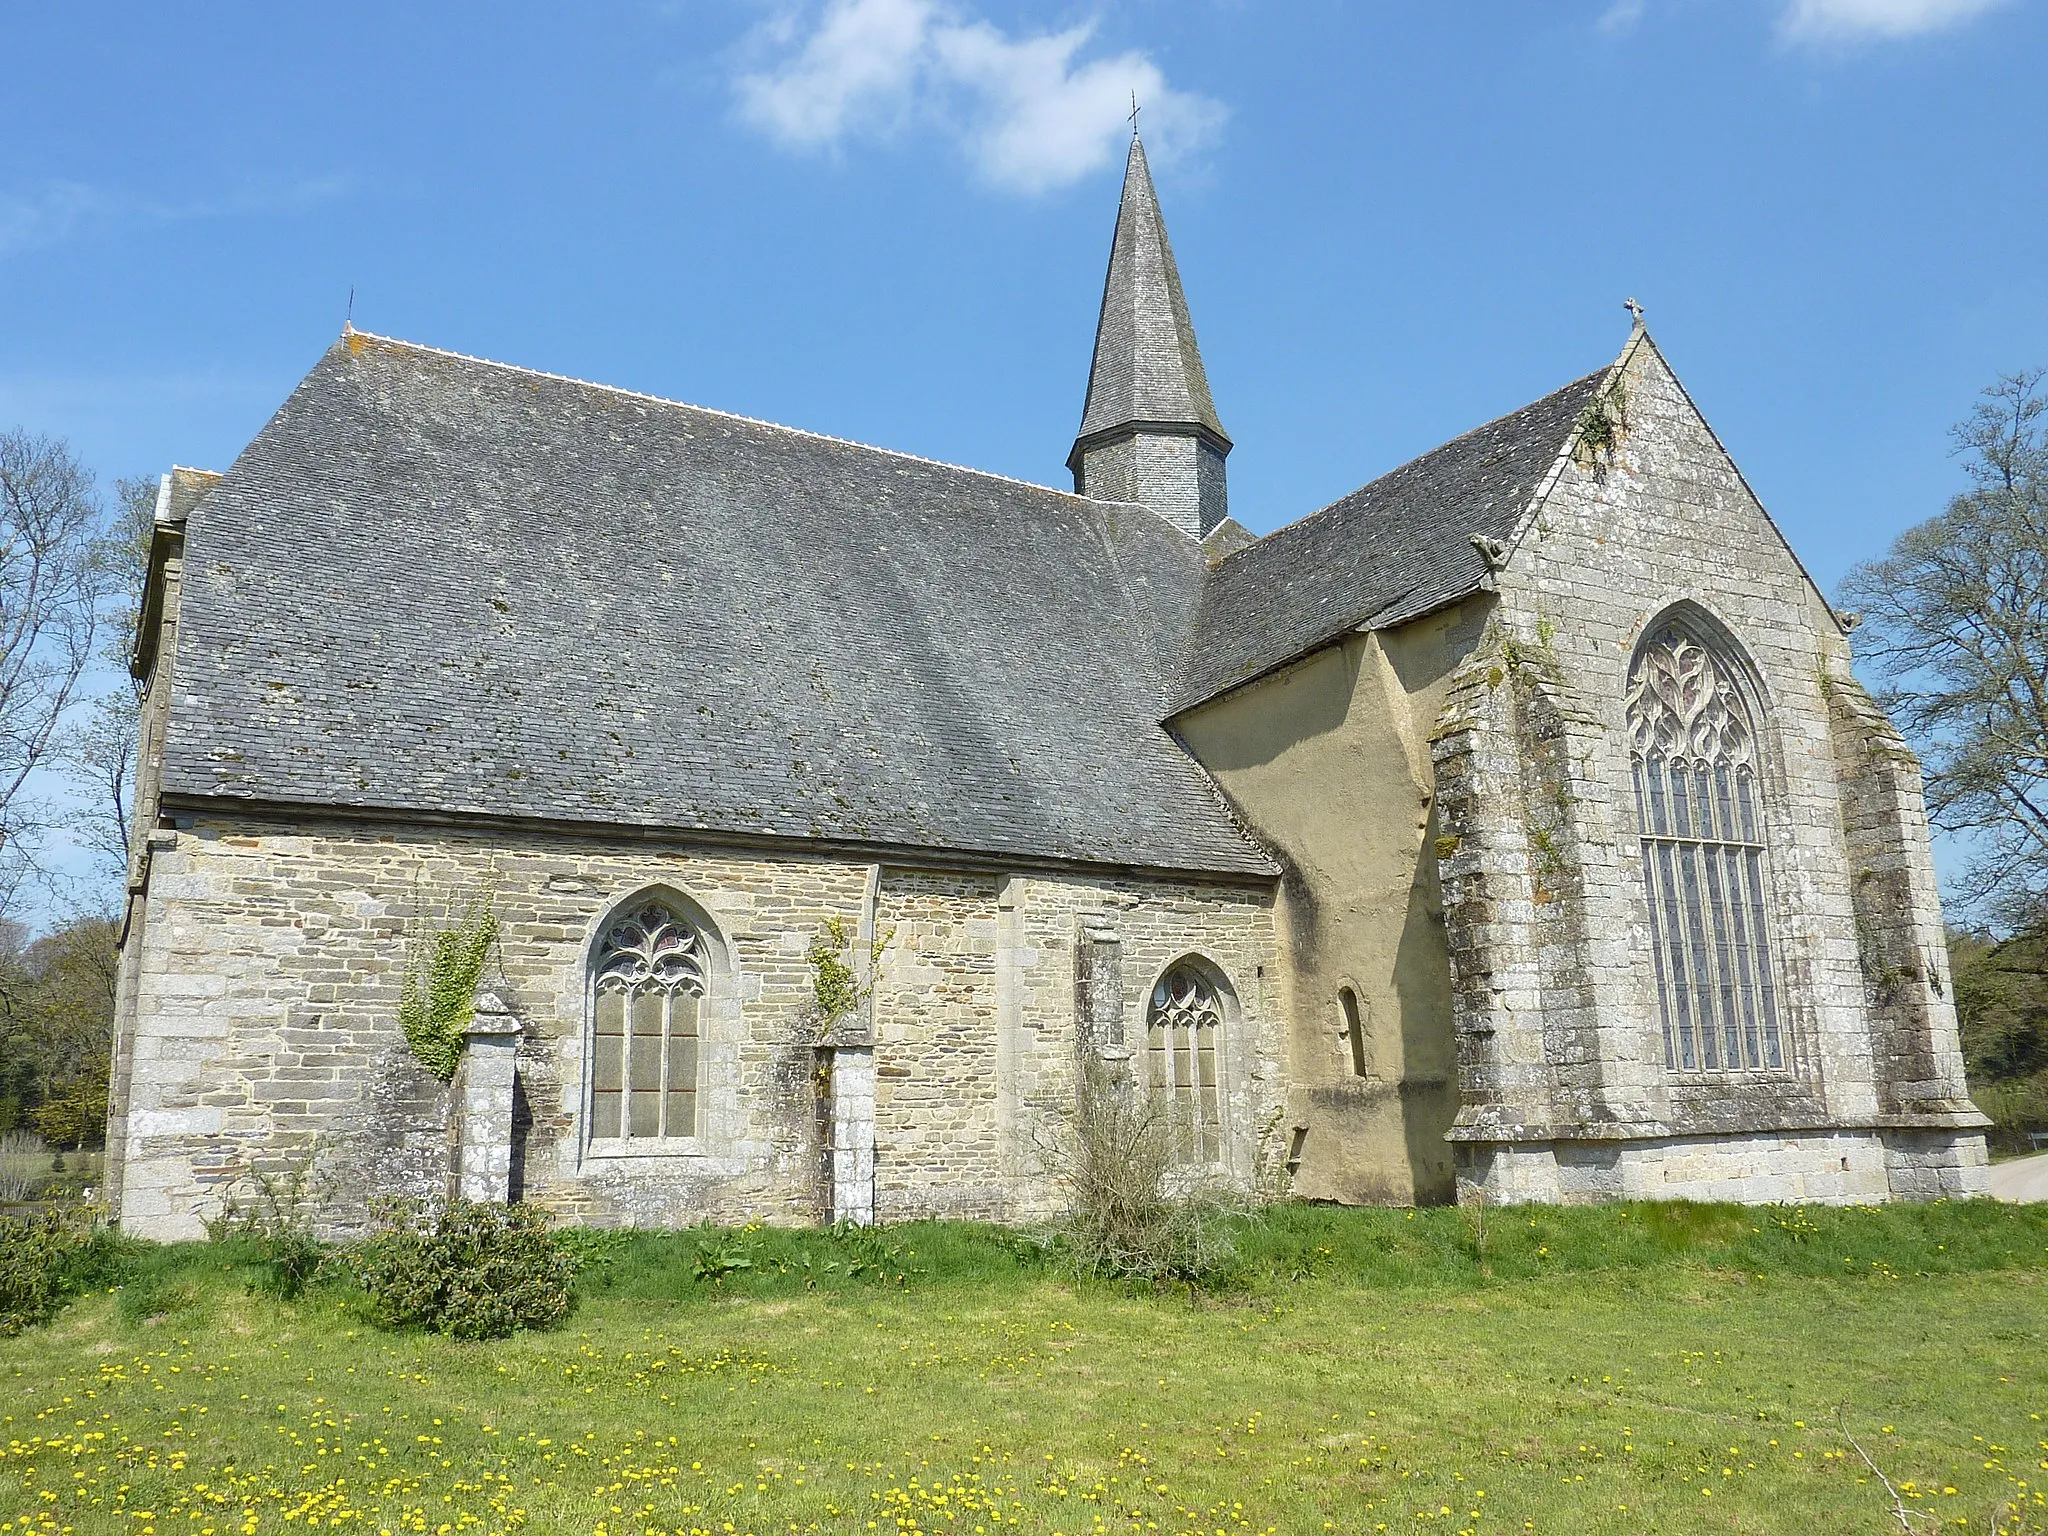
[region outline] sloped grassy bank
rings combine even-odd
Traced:
[[[1281,1207],[1237,1230],[1235,1258],[1208,1290],[1157,1292],[1063,1281],[1029,1238],[968,1224],[911,1224],[862,1234],[749,1230],[574,1237],[580,1302],[563,1327],[486,1344],[376,1328],[348,1283],[319,1279],[294,1303],[269,1294],[261,1255],[244,1243],[125,1246],[51,1324],[0,1343],[0,1531],[167,1532],[382,1531],[770,1532],[1867,1531],[1901,1528],[1875,1462],[1918,1527],[2042,1530],[2048,1465],[2048,1212],[1975,1203],[1846,1211],[1649,1205],[1473,1214]]]

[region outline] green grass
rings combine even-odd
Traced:
[[[1489,1212],[1482,1237],[1472,1214],[1282,1207],[1241,1234],[1239,1260],[1220,1294],[1163,1296],[1060,1283],[1031,1242],[981,1226],[918,1224],[858,1237],[756,1230],[589,1237],[584,1303],[563,1330],[484,1345],[374,1331],[340,1285],[288,1305],[262,1292],[252,1253],[234,1245],[131,1249],[120,1283],[77,1300],[50,1327],[0,1344],[0,1529],[130,1533],[421,1532],[995,1532],[1876,1532],[1900,1527],[1844,1426],[1921,1511],[1960,1531],[2042,1529],[2048,1464],[2048,1211],[1975,1203],[1846,1211],[1667,1206]]]

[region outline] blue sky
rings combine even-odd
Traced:
[[[105,476],[228,464],[340,328],[351,287],[363,328],[1057,484],[1078,419],[1133,87],[1220,410],[1233,439],[1232,510],[1260,531],[1300,516],[1413,455],[1611,359],[1637,295],[1662,346],[1823,584],[1940,505],[1960,483],[1945,431],[1997,372],[2048,363],[2048,4],[2029,0],[1495,0],[1426,5],[1126,0],[1077,7],[913,0],[595,2],[583,5],[13,6],[0,26],[10,78],[0,102],[0,422],[63,434]]]

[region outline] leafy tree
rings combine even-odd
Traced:
[[[75,1147],[97,1144],[103,1134],[106,1114],[118,956],[115,924],[105,917],[73,918],[42,938],[26,943],[21,926],[10,924],[0,935],[0,1121],[27,1124],[54,1146]]]
[[[2048,1130],[2048,940],[2024,935],[2000,941],[1986,934],[1951,931],[1949,938],[1950,971],[1967,1072],[1977,1104],[1994,1120],[1993,1140],[2006,1151],[2031,1151],[2026,1132]]]
[[[1963,909],[1976,911],[1999,933],[2048,933],[2048,399],[2040,370],[2004,377],[1984,391],[1972,414],[1952,430],[1973,487],[1953,499],[1945,512],[1902,533],[1884,558],[1855,568],[1842,586],[1842,603],[1863,612],[1858,651],[1881,681],[1880,700],[1922,754],[1931,818],[1943,829],[1969,835],[1978,851],[1955,886]]]

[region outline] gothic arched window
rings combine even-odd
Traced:
[[[591,968],[590,1136],[597,1141],[688,1137],[697,1134],[697,1089],[701,1015],[707,976],[705,943],[693,925],[657,897],[632,904],[611,921],[595,951]]]
[[[1666,1068],[1683,1072],[1776,1069],[1786,1065],[1771,948],[1766,812],[1760,785],[1757,725],[1731,667],[1679,622],[1665,621],[1640,646],[1629,675],[1626,708],[1651,929],[1652,962],[1660,1004]]]
[[[1179,1155],[1197,1163],[1217,1163],[1223,1156],[1222,1109],[1223,1000],[1218,985],[1205,968],[1184,959],[1167,970],[1154,986],[1147,1012],[1147,1056],[1150,1081],[1163,1100],[1171,1121]]]

